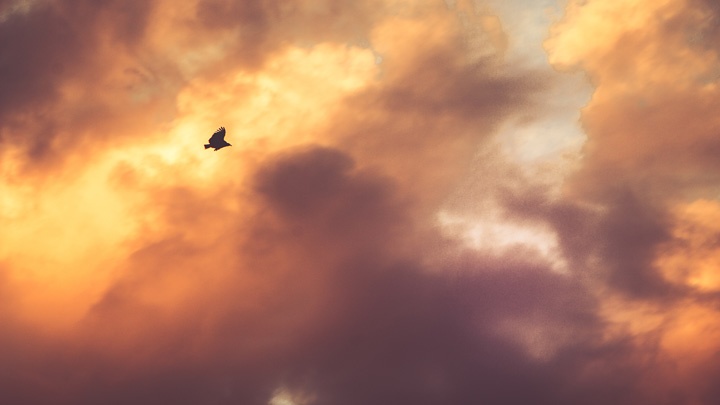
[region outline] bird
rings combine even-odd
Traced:
[[[207,144],[204,145],[204,148],[207,149],[212,147],[216,151],[224,147],[228,146],[232,146],[231,144],[225,141],[224,136],[225,138],[226,131],[224,127],[220,127],[215,131],[209,139]]]

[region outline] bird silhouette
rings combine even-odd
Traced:
[[[224,147],[228,146],[232,146],[230,143],[226,142],[224,138],[226,133],[225,127],[221,127],[215,131],[208,141],[209,143],[204,145],[204,148],[207,149],[212,147],[216,151]]]

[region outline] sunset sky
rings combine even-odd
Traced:
[[[720,402],[720,7],[713,0],[23,0],[0,0],[0,403],[40,405],[153,404],[332,405],[531,404],[712,405]],[[202,146],[220,125],[232,146],[215,152]]]

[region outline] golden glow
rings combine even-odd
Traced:
[[[676,223],[672,234],[673,240],[658,248],[658,256],[655,263],[667,279],[677,284],[692,287],[704,292],[715,292],[720,291],[720,249],[717,242],[717,238],[720,231],[720,202],[705,200],[699,200],[689,204],[678,206],[676,210]]]
[[[667,327],[661,342],[662,347],[673,357],[677,365],[682,367],[702,362],[710,356],[714,356],[720,346],[720,320],[715,309],[697,305],[689,304],[678,311],[677,315]]]
[[[720,317],[716,308],[702,299],[679,299],[673,303],[629,300],[618,296],[606,296],[611,292],[602,292],[603,313],[609,324],[607,340],[632,336],[638,347],[655,348],[646,354],[662,367],[655,371],[672,375],[672,384],[680,386],[695,373],[707,360],[715,355],[720,347]],[[699,293],[717,293],[720,289],[720,278],[717,273],[720,268],[720,252],[716,242],[720,217],[720,205],[717,201],[699,200],[688,204],[678,205],[675,210],[675,224],[670,241],[658,247],[654,265],[668,281],[681,288],[693,288]]]
[[[4,198],[17,199],[10,205],[17,209],[21,197],[22,209],[9,210],[13,218],[4,222],[13,226],[5,226],[0,234],[0,261],[10,264],[11,277],[27,287],[22,299],[31,310],[32,316],[42,323],[65,322],[80,315],[84,309],[97,298],[114,266],[114,261],[127,254],[122,243],[134,232],[135,222],[128,219],[129,207],[127,201],[106,182],[106,172],[95,172],[88,170],[78,178],[61,185],[57,184],[21,191],[5,184],[3,188],[9,191]]]
[[[641,90],[651,94],[661,86],[664,92],[670,89],[693,89],[701,81],[708,82],[707,86],[714,86],[706,77],[715,75],[714,70],[719,61],[716,53],[693,42],[692,35],[701,35],[702,26],[707,24],[705,15],[701,12],[687,12],[694,7],[684,0],[623,0],[611,1],[597,0],[581,1],[571,2],[562,21],[554,26],[551,37],[544,43],[551,63],[557,69],[566,70],[580,68],[586,71],[598,87],[592,101],[597,104],[611,102],[615,96],[629,96],[632,92]]]
[[[49,183],[31,183],[12,179],[16,169],[10,151],[6,152],[2,167],[7,179],[0,184],[2,217],[6,225],[0,231],[0,261],[10,265],[13,280],[23,286],[22,303],[24,315],[40,325],[70,325],[81,317],[111,282],[134,245],[130,242],[151,230],[162,233],[152,201],[157,190],[173,187],[190,187],[198,192],[211,193],[223,184],[241,184],[248,167],[264,155],[288,146],[322,141],[318,134],[340,99],[349,94],[373,83],[378,72],[372,50],[322,43],[311,49],[289,48],[269,62],[266,71],[250,74],[241,70],[216,82],[200,79],[191,81],[178,95],[178,117],[166,127],[151,129],[134,143],[96,151],[92,160],[78,160],[75,169]],[[219,124],[228,128],[227,138],[235,147],[217,153],[203,149],[202,145]],[[81,99],[77,84],[65,86],[64,94],[70,102]],[[236,202],[225,202],[226,208],[236,210]],[[169,289],[161,297],[169,298]]]
[[[611,0],[607,1],[597,0],[570,0],[562,21],[552,28],[552,37],[546,42],[551,64],[560,68],[569,68],[581,64],[583,68],[593,69],[601,55],[610,52],[612,47],[616,46],[624,34],[631,33],[638,35],[647,35],[663,17],[674,14],[682,5],[683,1],[667,0]]]

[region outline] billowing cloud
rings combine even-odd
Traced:
[[[591,272],[608,283],[608,295],[615,291],[626,297],[606,300],[606,315],[618,325],[624,325],[648,347],[653,347],[659,367],[653,378],[667,383],[666,399],[676,395],[680,403],[712,403],[717,393],[705,383],[718,372],[707,355],[718,351],[713,336],[717,327],[713,276],[707,265],[713,260],[711,219],[713,215],[717,183],[715,150],[717,123],[714,112],[717,89],[717,38],[714,33],[718,10],[706,2],[680,1],[590,2],[570,2],[565,18],[553,30],[553,34],[545,44],[552,63],[563,69],[579,68],[584,70],[596,87],[592,100],[582,111],[582,120],[588,139],[584,147],[582,165],[565,186],[567,195],[593,207],[596,219],[584,228],[590,229],[585,260],[594,261]],[[695,389],[697,394],[684,394]]]
[[[716,8],[703,1],[571,1],[545,44],[551,64],[558,69],[582,69],[590,78],[595,93],[580,115],[587,140],[581,154],[530,164],[500,139],[513,124],[537,129],[560,116],[555,111],[566,76],[512,59],[519,45],[488,6],[464,1],[231,1],[73,2],[48,0],[0,2],[1,83],[0,122],[0,348],[0,398],[7,403],[66,404],[125,403],[362,404],[489,403],[608,404],[714,403],[718,333],[715,227],[707,224],[719,213],[714,194],[713,119]],[[233,146],[217,152],[204,151],[201,144],[221,124]]]
[[[717,182],[715,173],[716,159],[713,154],[717,124],[713,114],[716,82],[712,75],[719,66],[708,32],[716,17],[713,9],[707,6],[689,10],[687,5],[700,3],[678,1],[650,2],[571,2],[565,19],[554,28],[555,35],[546,42],[551,62],[562,68],[579,67],[586,71],[597,87],[592,100],[583,110],[582,122],[589,138],[583,150],[583,164],[567,185],[568,192],[589,203],[602,205],[608,211],[604,216],[606,235],[609,250],[600,254],[612,269],[612,278],[626,278],[616,284],[622,288],[636,287],[668,292],[668,287],[653,263],[660,247],[670,244],[674,205],[684,205],[689,200],[713,195]],[[588,41],[589,36],[599,37],[598,41]],[[612,23],[618,17],[623,24]]]

